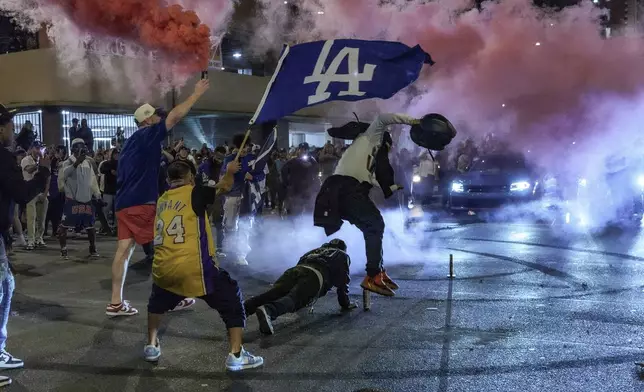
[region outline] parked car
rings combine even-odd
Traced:
[[[455,175],[449,184],[447,208],[452,211],[480,211],[497,209],[506,205],[536,201],[543,195],[543,188],[538,175],[526,162],[524,157],[519,154],[506,153],[483,156],[474,159],[469,171]]]

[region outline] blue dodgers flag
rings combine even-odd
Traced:
[[[277,128],[275,127],[271,131],[259,152],[258,152],[255,160],[249,163],[252,167],[254,171],[257,168],[262,169],[266,164],[275,145],[277,141]]]
[[[268,136],[263,146],[257,155],[256,160],[249,162],[249,166],[251,166],[253,171],[258,170],[265,170],[268,160],[277,140],[277,128],[274,128]],[[247,199],[250,203],[249,208],[250,212],[253,216],[257,214],[261,207],[263,202],[260,183],[256,181],[246,181],[247,185]]]
[[[277,120],[304,108],[322,103],[336,100],[347,101],[356,101],[373,98],[388,99],[417,79],[424,64],[433,64],[431,57],[418,45],[412,48],[399,42],[340,39],[299,44],[292,47],[286,45],[283,51],[276,70],[252,119],[251,124]]]

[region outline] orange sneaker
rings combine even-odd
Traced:
[[[393,290],[397,290],[399,289],[399,285],[394,282],[388,275],[384,269],[382,273],[383,282],[389,287]]]
[[[394,296],[395,292],[383,282],[383,274],[381,273],[374,277],[368,277],[370,276],[365,277],[362,283],[361,282],[361,287],[365,290],[381,295],[386,296]]]

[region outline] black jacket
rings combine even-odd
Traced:
[[[320,227],[324,228],[327,236],[329,236],[340,230],[343,223],[340,207],[343,202],[342,199],[361,199],[364,197],[369,198],[369,193],[372,186],[365,182],[361,183],[356,179],[349,176],[333,175],[325,180],[320,191],[317,196],[314,209],[314,226]]]
[[[304,197],[315,194],[319,189],[319,165],[313,157],[309,157],[306,162],[300,158],[294,158],[286,162],[282,168],[281,173],[283,185],[287,190],[288,197]]]
[[[391,146],[393,143],[389,132],[385,132],[383,139],[383,145],[379,148],[375,158],[375,173],[376,179],[384,194],[387,199],[393,195],[393,192],[401,188],[396,183],[394,177],[394,170],[389,161],[389,149],[386,145]]]
[[[323,285],[320,291],[320,297],[326,295],[333,287],[337,287],[337,292],[338,302],[341,307],[345,308],[349,307],[350,303],[348,293],[349,295],[350,272],[349,274],[350,259],[347,253],[343,251],[325,244],[321,247],[313,250],[302,256],[298,262],[298,266],[304,265],[317,269],[322,275],[324,280]]]
[[[104,176],[104,189],[103,193],[110,195],[116,195],[117,187],[117,176],[111,173],[112,170],[117,171],[118,167],[118,160],[109,160],[102,163],[100,167],[101,174],[105,175]]]
[[[13,216],[11,213],[11,206],[13,202],[18,204],[23,203],[27,203],[40,193],[44,193],[50,173],[50,169],[40,166],[32,181],[25,181],[20,168],[17,164],[14,156],[10,151],[5,148],[0,147],[0,179],[0,232],[4,232],[8,230],[13,220]]]

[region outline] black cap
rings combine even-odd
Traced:
[[[15,115],[16,110],[9,110],[2,104],[0,104],[0,126],[3,126],[7,124],[12,120]]]
[[[308,151],[310,148],[308,143],[304,142],[302,144],[301,142],[298,146],[299,149],[303,149]]]
[[[343,240],[339,239],[333,239],[328,243],[324,245],[326,245],[329,247],[330,247],[342,250],[342,251],[346,251],[347,250],[347,246],[345,242]]]

